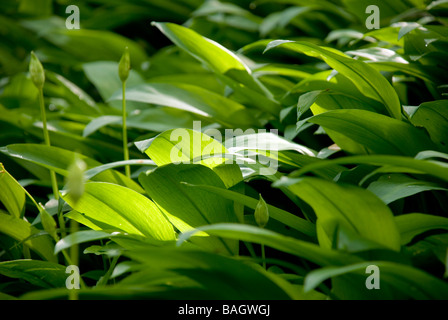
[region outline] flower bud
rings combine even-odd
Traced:
[[[254,217],[255,215],[255,220],[260,227],[265,227],[268,222],[269,218],[268,206],[260,194],[259,197],[260,197],[256,207]]]
[[[130,56],[129,52],[128,47],[126,47],[124,52],[119,63],[119,76],[122,82],[125,82],[127,79],[128,78],[131,66],[130,65]]]
[[[29,66],[29,70],[31,78],[31,79],[35,86],[40,90],[42,90],[45,80],[45,74],[44,69],[41,63],[32,50],[31,55],[31,57]]]
[[[80,199],[84,192],[84,185],[85,181],[84,177],[84,173],[86,169],[86,163],[80,158],[76,157],[68,169],[67,182],[67,188],[72,198],[75,203]]]

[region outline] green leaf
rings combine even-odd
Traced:
[[[2,163],[0,163],[0,201],[5,207],[8,212],[18,218],[22,217],[25,207],[25,192],[21,185],[7,172]]]
[[[270,94],[262,84],[253,77],[249,68],[238,56],[214,41],[201,36],[193,30],[171,23],[152,23],[179,47],[186,51],[195,58],[206,65],[210,69],[223,79],[231,88],[244,96],[249,100],[259,102],[258,108],[260,108],[275,115],[279,113],[280,109],[279,105],[273,100]]]
[[[273,274],[269,274],[257,265],[243,263],[239,261],[226,257],[202,251],[194,250],[181,250],[177,248],[171,249],[165,248],[161,249],[155,248],[151,248],[147,250],[143,250],[126,252],[125,254],[135,260],[141,262],[144,268],[158,271],[167,270],[191,279],[198,283],[209,293],[210,297],[217,299],[291,299],[295,295],[289,286]]]
[[[421,126],[425,128],[428,132],[432,140],[439,146],[441,150],[448,151],[448,100],[439,100],[437,101],[427,102],[420,105],[417,110],[413,115],[411,119],[412,123],[416,126]]]
[[[44,229],[55,241],[59,240],[56,229],[57,227],[56,223],[52,216],[46,211],[42,204],[39,204],[39,209],[41,222]]]
[[[383,166],[382,171],[385,172],[394,172],[398,169],[415,172],[416,173],[428,174],[436,178],[448,181],[448,164],[438,161],[431,161],[402,156],[374,155],[370,155],[366,156],[352,156],[331,160],[322,160],[319,162],[312,163],[303,167],[303,168],[291,173],[291,177],[297,177],[309,172],[317,171],[330,166],[346,164],[367,164],[379,166]]]
[[[435,147],[424,131],[418,129],[409,124],[388,117],[364,110],[359,110],[352,109],[348,110],[335,110],[326,112],[313,117],[308,121],[322,126],[334,141],[337,144],[345,151],[356,153],[357,150],[350,143],[354,142],[374,153],[380,154],[403,155],[414,156],[421,151],[435,149]]]
[[[36,144],[16,144],[0,148],[0,152],[3,152],[11,157],[32,162],[54,171],[59,174],[66,176],[68,175],[67,167],[72,163],[76,156],[87,164],[87,168],[97,167],[102,164],[83,155],[67,150],[51,146]],[[144,190],[136,183],[132,180],[128,178],[123,174],[113,170],[100,173],[92,179],[96,180],[114,183],[122,185],[131,188],[137,192],[144,193]]]
[[[202,117],[210,118],[226,127],[235,127],[249,128],[254,126],[258,127],[260,125],[256,118],[256,114],[239,103],[203,88],[189,84],[173,83],[152,83],[131,87],[126,90],[126,100],[140,102],[149,103],[174,108],[190,112]],[[122,93],[120,89],[108,100],[122,100]]]
[[[68,275],[65,272],[66,268],[63,266],[52,262],[35,260],[14,260],[12,261],[6,261],[0,262],[0,273],[6,277],[22,279],[34,285],[44,288],[58,288],[65,287],[66,280]]]
[[[225,188],[223,181],[211,169],[201,165],[187,164],[169,164],[158,168],[150,172],[140,174],[139,181],[153,200],[163,211],[176,228],[183,232],[187,231],[200,226],[221,222],[236,222],[242,217],[237,217],[234,210],[233,202],[208,192],[187,187],[184,183],[203,185],[209,185],[221,188]],[[238,251],[238,243],[234,241],[225,241],[208,237],[205,239],[200,240],[202,245],[212,249],[233,254]]]
[[[43,258],[49,261],[56,262],[56,257],[53,253],[53,245],[50,237],[46,234],[40,234],[41,231],[33,227],[26,221],[10,215],[4,214],[0,212],[0,232],[5,234],[29,247]]]
[[[74,245],[88,242],[98,240],[106,239],[110,239],[124,234],[117,232],[111,233],[102,231],[92,230],[87,230],[83,231],[80,231],[70,234],[57,242],[54,250],[56,254],[64,250],[69,248]]]
[[[391,211],[384,203],[370,192],[358,187],[350,185],[339,184],[321,179],[308,177],[300,179],[284,179],[277,182],[273,185],[278,187],[285,186],[296,195],[310,205],[314,210],[320,223],[328,223],[335,220],[345,228],[356,233],[365,238],[385,246],[390,249],[397,251],[400,249],[400,235]],[[318,234],[319,242],[323,236]],[[333,237],[328,235],[330,239]]]
[[[363,62],[347,57],[342,53],[329,48],[323,48],[307,42],[296,42],[285,40],[277,40],[270,42],[265,51],[271,50],[276,47],[282,47],[297,52],[303,53],[310,56],[322,59],[331,67],[351,80],[358,90],[368,97],[383,103],[389,115],[396,119],[401,120],[401,105],[398,97],[395,91],[389,82],[376,70],[367,64]]]
[[[322,282],[327,279],[343,275],[349,273],[365,274],[366,268],[370,265],[374,265],[378,267],[380,271],[380,283],[384,283],[396,288],[404,294],[410,299],[427,299],[431,300],[438,299],[446,299],[448,292],[448,285],[444,282],[427,273],[415,268],[408,266],[390,262],[378,261],[372,261],[341,267],[327,267],[315,270],[309,273],[305,279],[305,291],[313,289]],[[358,295],[363,291],[367,292],[366,286],[360,283]]]
[[[149,167],[156,167],[156,164],[151,160],[139,159],[137,160],[127,160],[112,162],[92,168],[86,171],[84,175],[86,180],[90,180],[92,179],[97,175],[107,170],[118,167],[123,167],[127,165],[137,165]]]
[[[198,131],[187,129],[179,128],[177,129],[169,130],[162,133],[153,139],[143,141],[136,143],[137,147],[144,152],[159,166],[174,163],[200,164],[211,168],[221,179],[227,188],[235,185],[243,180],[242,174],[238,165],[229,161],[225,156],[229,152],[222,144],[222,139],[220,131],[213,131],[218,136],[213,137]]]
[[[372,182],[367,189],[372,192],[386,204],[388,204],[399,199],[403,198],[422,192],[432,190],[443,190],[447,191],[447,189],[437,184],[425,181],[414,179],[402,174],[390,174],[392,175],[384,176],[380,177],[377,181]]]
[[[63,199],[75,210],[85,215],[87,219],[92,219],[95,224],[99,223],[127,233],[148,236],[160,240],[173,240],[175,235],[171,225],[153,202],[144,196],[130,189],[115,184],[99,182],[90,182],[85,184],[85,190],[83,196],[75,203],[71,193],[66,193],[62,195]]]
[[[441,229],[448,230],[448,219],[444,217],[436,216],[427,214],[415,213],[406,214],[395,217],[395,219],[401,235],[401,244],[405,245],[412,241],[413,238],[418,235],[427,231],[432,230]]]
[[[238,224],[221,223],[208,226],[204,226],[181,234],[177,242],[179,245],[184,241],[194,236],[199,232],[204,232],[221,237],[262,244],[289,254],[304,258],[317,264],[322,266],[329,265],[344,265],[348,263],[354,263],[361,260],[355,256],[321,247],[315,244],[279,234],[272,231],[253,226]]]

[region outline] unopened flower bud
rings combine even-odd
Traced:
[[[127,79],[128,78],[131,66],[130,63],[130,56],[129,52],[128,47],[126,47],[124,52],[119,63],[119,76],[122,82],[125,82]]]
[[[255,215],[255,220],[260,227],[265,227],[268,222],[269,218],[268,206],[260,194],[259,198],[260,197],[256,207],[255,210],[254,217]]]
[[[85,181],[84,177],[84,173],[87,167],[85,162],[77,156],[68,169],[67,182],[67,188],[72,198],[75,203],[80,199],[84,192],[84,185]]]
[[[40,91],[42,89],[45,81],[45,74],[44,69],[41,63],[37,57],[34,53],[35,52],[31,52],[31,57],[29,66],[29,70],[32,82]]]

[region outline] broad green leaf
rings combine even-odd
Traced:
[[[102,164],[83,155],[64,149],[56,147],[37,144],[16,144],[14,145],[9,145],[0,149],[0,151],[12,157],[32,162],[54,171],[59,174],[66,176],[68,175],[68,168],[71,163],[75,159],[75,155],[86,163],[88,168],[96,167]],[[111,170],[100,173],[91,179],[95,180],[109,182],[119,184],[131,188],[136,191],[142,193],[145,191],[136,183],[118,171]]]
[[[432,230],[441,229],[448,230],[448,219],[444,217],[436,216],[427,214],[415,213],[406,214],[395,217],[395,219],[401,235],[401,241],[402,245],[405,245],[412,241],[413,238],[418,235],[427,231]]]
[[[432,140],[444,151],[448,151],[448,100],[437,100],[439,101],[428,102],[421,104],[411,118],[411,122],[416,126],[421,126],[425,128],[430,135]]]
[[[271,151],[269,152],[291,150],[312,157],[316,155],[315,151],[297,143],[288,140],[278,135],[279,132],[273,131],[268,132],[264,129],[257,133],[252,130],[248,130],[241,135],[237,135],[236,132],[228,137],[227,136],[224,145],[231,152],[239,152],[247,150],[262,151]]]
[[[65,287],[66,281],[68,275],[65,272],[66,268],[64,266],[52,262],[36,260],[15,260],[11,261],[6,261],[0,262],[0,274],[7,277],[21,279],[26,281],[34,285],[44,288],[58,288]]]
[[[0,163],[0,201],[5,207],[10,214],[18,218],[22,217],[25,207],[25,192],[21,185],[7,172],[2,163]]]
[[[260,86],[250,74],[250,70],[238,56],[219,44],[198,34],[194,31],[185,27],[170,23],[152,23],[156,27],[178,46],[189,53],[197,59],[209,66],[211,70],[228,77],[240,83],[245,85],[254,90],[262,92]]]
[[[399,120],[401,119],[401,105],[398,97],[395,91],[389,82],[376,70],[367,64],[363,62],[350,58],[341,53],[328,48],[323,48],[307,42],[298,42],[279,40],[270,42],[265,51],[278,47],[282,47],[297,52],[303,53],[310,56],[322,59],[331,67],[351,80],[358,90],[368,97],[383,103],[390,116]]]
[[[112,162],[92,168],[86,171],[84,175],[86,180],[90,180],[100,173],[113,168],[126,166],[127,165],[136,165],[143,166],[156,167],[156,164],[151,160],[140,159],[136,160],[124,160],[122,161]]]
[[[147,131],[163,132],[164,131],[176,128],[185,127],[190,127],[194,119],[194,116],[187,114],[181,110],[176,110],[172,108],[152,108],[145,110],[140,110],[130,114],[126,119],[127,127],[130,128],[141,129]],[[113,126],[121,128],[122,126],[122,116],[114,115],[106,115],[104,116],[96,117],[86,125],[83,132],[83,136],[86,137],[92,134],[106,126]]]
[[[380,291],[381,289],[381,283],[385,283],[395,288],[405,295],[410,299],[426,299],[430,300],[439,299],[446,299],[448,292],[448,285],[441,280],[423,271],[409,266],[391,262],[379,261],[372,261],[341,267],[327,267],[315,270],[308,274],[305,280],[305,291],[313,289],[322,282],[327,279],[349,273],[353,273],[364,274],[366,278],[365,269],[370,265],[374,265],[378,267],[380,271]],[[359,287],[361,292],[363,290],[367,291],[366,287],[362,282]]]
[[[116,61],[120,58],[125,47],[129,47],[130,53],[135,66],[140,66],[147,58],[143,49],[135,42],[130,39],[116,33],[106,30],[91,30],[84,28],[75,31],[65,28],[65,20],[55,16],[45,19],[25,20],[22,23],[26,28],[34,31],[42,36],[43,38],[62,50],[70,53],[69,57],[73,59],[66,62],[79,64],[79,61],[91,62],[92,61]]]
[[[241,104],[203,88],[189,84],[173,83],[152,83],[131,87],[126,90],[126,100],[140,102],[155,104],[187,111],[202,117],[210,118],[227,127],[238,127],[249,128],[254,126],[258,128],[259,124],[256,118],[256,113],[246,108]],[[122,94],[121,90],[110,97],[110,100],[122,100]]]
[[[324,93],[343,96],[341,97],[349,97],[356,101],[362,101],[363,103],[362,109],[375,111],[382,114],[387,114],[382,103],[366,96],[360,92],[351,80],[342,74],[333,70],[327,70],[315,73],[305,78],[294,86],[291,90],[291,93],[299,93],[303,95],[316,91],[322,91],[322,95]],[[310,99],[307,104],[316,102],[314,99]],[[343,105],[338,108],[345,108],[345,106]],[[310,97],[305,95],[303,99]],[[358,109],[362,107],[357,104]],[[324,108],[324,105],[320,106]],[[318,96],[315,97],[317,100]]]
[[[222,144],[222,137],[220,132],[216,130],[212,130],[213,136],[198,131],[187,129],[179,128],[166,131],[157,136],[153,139],[143,141],[136,143],[137,147],[144,152],[159,166],[161,166],[172,163],[201,164],[210,168],[215,171],[224,183],[226,187],[231,187],[242,181],[243,177],[237,164],[231,163],[231,159],[224,157],[229,152]]]
[[[56,254],[64,250],[69,248],[74,245],[88,242],[97,240],[108,239],[113,239],[119,237],[126,237],[135,238],[141,240],[134,235],[129,235],[118,232],[113,232],[111,233],[103,231],[93,230],[83,230],[85,231],[80,231],[70,234],[57,242],[55,246],[55,254]]]
[[[314,210],[320,222],[324,223],[335,220],[349,230],[354,232],[367,239],[378,243],[390,249],[397,251],[400,249],[400,235],[391,211],[384,203],[370,192],[361,188],[350,185],[336,184],[336,183],[316,178],[307,177],[300,179],[286,179],[278,181],[275,186],[286,186],[291,191],[310,205]]]
[[[0,212],[0,232],[5,234],[29,247],[43,258],[52,262],[56,262],[56,257],[53,253],[53,244],[50,237],[46,234],[40,234],[41,231],[32,226],[26,221],[11,215],[4,214]]]
[[[348,263],[354,263],[360,259],[355,256],[324,248],[312,243],[296,239],[279,234],[272,231],[249,225],[222,223],[200,227],[196,229],[183,233],[179,236],[178,243],[180,245],[184,241],[196,235],[200,232],[206,232],[210,234],[231,239],[235,239],[243,241],[256,243],[265,245],[292,255],[304,258],[317,264],[322,266],[329,265],[344,265]]]
[[[83,195],[75,204],[70,193],[63,194],[62,197],[73,209],[85,215],[87,219],[92,219],[95,224],[99,223],[127,233],[148,236],[160,240],[170,240],[174,239],[175,234],[171,224],[166,219],[162,213],[153,202],[144,196],[128,188],[109,183],[99,182],[90,182],[85,184],[85,190]]]
[[[257,265],[249,264],[226,257],[202,251],[195,250],[167,249],[154,249],[131,251],[124,254],[142,263],[145,268],[150,268],[154,270],[168,270],[191,279],[198,283],[208,291],[213,298],[218,299],[289,299],[297,297],[297,293],[292,292],[292,287],[273,274],[269,274],[263,269]]]
[[[280,107],[275,101],[273,101],[271,96],[263,85],[253,77],[249,68],[238,56],[229,50],[212,40],[201,36],[193,30],[171,23],[152,23],[179,47],[186,51],[195,58],[206,65],[210,69],[223,79],[225,83],[238,93],[246,97],[247,101],[256,100],[251,103],[257,102],[257,107],[272,114],[278,114]]]
[[[383,176],[376,181],[372,182],[367,189],[372,192],[386,204],[388,204],[396,200],[403,198],[422,192],[432,190],[443,190],[448,191],[448,190],[437,184],[425,181],[414,179],[409,177],[405,175],[397,174],[392,174],[387,176]]]
[[[209,168],[201,165],[187,164],[169,164],[158,168],[150,172],[140,174],[139,181],[153,200],[162,210],[177,229],[183,232],[205,225],[222,222],[236,222],[242,218],[236,215],[234,209],[233,202],[213,194],[209,192],[190,188],[183,183],[202,185],[209,185],[225,189],[225,185],[218,175]],[[225,241],[214,238],[206,237],[206,239],[200,239],[202,245],[212,249],[232,254],[238,252],[238,243],[234,241]]]
[[[374,155],[369,155],[367,156],[352,156],[331,160],[323,160],[319,162],[312,163],[292,173],[290,177],[297,177],[309,172],[313,172],[333,165],[352,164],[368,164],[378,166],[383,166],[384,172],[390,171],[394,173],[397,168],[404,170],[418,173],[427,174],[445,181],[448,181],[448,164],[438,161],[431,161],[402,156]]]
[[[421,151],[431,149],[435,150],[434,146],[424,131],[420,130],[409,124],[388,117],[364,110],[359,110],[352,109],[348,110],[333,110],[315,116],[307,121],[323,126],[327,132],[342,149],[349,152],[356,152],[350,142],[355,142],[364,148],[374,153],[380,154],[403,155],[414,156]]]
[[[380,0],[343,0],[343,4],[347,10],[355,14],[358,18],[360,22],[364,23],[368,16],[369,16],[366,12],[366,8],[370,5],[374,5],[378,7],[380,11],[380,17],[382,22],[382,26],[389,22],[391,18],[400,14],[406,11],[412,7],[404,0],[397,0],[390,3],[385,2]]]

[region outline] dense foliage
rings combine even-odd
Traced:
[[[13,299],[448,299],[448,99],[448,1],[415,0],[283,0],[269,1],[131,0],[78,0],[81,29],[66,29],[68,0],[17,0],[0,3],[0,299]],[[46,75],[42,94],[29,70],[31,51],[35,51],[34,70],[41,60]],[[380,28],[368,30],[366,7],[373,4],[380,8]],[[68,266],[78,266],[81,274],[80,290],[67,290]],[[380,288],[369,288],[371,265],[379,270]],[[241,129],[242,135],[228,136],[229,129]],[[126,68],[125,46],[129,54],[131,69]]]

